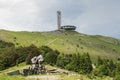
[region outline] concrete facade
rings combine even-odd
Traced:
[[[57,11],[57,22],[58,30],[62,29],[61,28],[61,11]]]

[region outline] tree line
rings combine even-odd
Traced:
[[[100,77],[109,76],[114,78],[114,80],[120,80],[120,63],[118,59],[118,61],[114,61],[111,59],[105,59],[98,56],[97,65],[96,63],[96,68],[92,71],[92,75]]]
[[[40,55],[40,54],[43,55],[46,64],[55,65],[59,67],[67,69],[73,71],[80,73],[90,73],[92,70],[92,63],[90,59],[90,57],[88,53],[82,54],[82,55],[78,53],[76,54],[64,54],[59,52],[59,51],[51,49],[51,48],[47,46],[43,46],[39,48],[34,45],[33,44],[27,47],[23,47],[21,46],[16,48],[12,46],[16,46],[14,44],[10,43],[6,43],[3,41],[1,41],[0,44],[2,43],[7,45],[4,45],[4,49],[3,46],[0,51],[0,70],[3,70],[9,68],[9,67],[17,65],[22,62],[26,62],[26,64],[31,64],[31,59],[32,57]],[[8,47],[8,45],[9,45],[11,44],[13,45]]]
[[[115,61],[107,59],[104,59],[100,57],[99,56],[95,66],[97,67],[94,70],[93,68],[91,59],[89,55],[89,53],[77,53],[69,54],[61,53],[57,50],[54,50],[47,46],[43,46],[39,47],[39,48],[34,45],[33,44],[27,47],[22,47],[22,46],[15,48],[15,45],[13,43],[5,42],[0,40],[0,70],[3,70],[9,68],[9,67],[17,65],[22,62],[26,62],[26,64],[31,64],[31,59],[32,57],[40,55],[40,54],[43,55],[44,59],[45,59],[44,62],[45,64],[49,64],[53,66],[57,66],[61,68],[76,72],[82,74],[90,74],[90,78],[93,78],[95,76],[102,77],[107,76],[114,77],[115,80],[119,80],[120,78],[119,73],[120,75],[120,63],[119,61]]]

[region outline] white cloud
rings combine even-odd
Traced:
[[[35,30],[42,31],[53,30],[57,29],[56,24],[56,12],[57,10],[61,10],[62,12],[62,23],[63,25],[68,24],[74,25],[78,26],[78,27],[77,31],[92,34],[103,34],[112,36],[116,36],[120,29],[119,27],[120,25],[120,15],[119,17],[120,12],[119,10],[120,4],[119,6],[120,2],[119,0],[78,0],[49,0],[51,1],[45,0],[0,0],[0,29],[17,30]]]
[[[22,30],[20,29],[24,30],[26,26],[27,28],[29,25],[30,24],[34,24],[35,19],[37,18],[36,14],[37,12],[37,8],[35,4],[32,0],[17,0],[19,1],[15,0],[7,0],[5,1],[1,1],[0,5],[1,4],[2,4],[0,11],[0,20],[1,24],[0,22],[0,27],[2,27],[6,29],[6,28],[16,30]]]
[[[113,36],[118,35],[116,36],[120,38],[120,36],[118,36],[119,33],[117,32],[120,32],[119,29],[120,31],[120,18],[119,13],[120,15],[119,7],[120,7],[119,5],[120,1],[115,0],[115,1],[110,0],[106,0],[102,1],[104,0],[96,1],[94,0],[90,1],[90,3],[88,2],[86,2],[87,6],[86,12],[79,16],[80,17],[76,20],[76,24],[79,25],[80,25],[79,30],[81,32],[91,34],[100,34],[104,35]],[[86,26],[83,26],[84,25]]]

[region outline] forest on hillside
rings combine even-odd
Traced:
[[[118,61],[114,61],[111,59],[104,59],[98,56],[97,62],[95,63],[94,64],[95,67],[93,67],[93,64],[89,55],[89,53],[77,53],[69,54],[61,53],[57,50],[54,50],[47,46],[36,47],[34,44],[29,45],[31,46],[25,47],[21,46],[16,48],[14,44],[9,42],[7,42],[0,40],[0,70],[3,70],[13,66],[19,66],[20,63],[25,62],[27,63],[25,64],[31,64],[31,61],[30,61],[32,57],[40,55],[40,54],[43,55],[44,59],[45,59],[44,64],[49,64],[53,66],[55,66],[72,71],[76,72],[80,74],[84,74],[88,76],[88,77],[92,79],[96,77],[95,76],[101,77],[108,76],[112,77],[116,80],[119,80],[120,78],[120,63],[118,59]]]

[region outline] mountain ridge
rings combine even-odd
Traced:
[[[21,31],[17,31],[19,32],[14,31],[0,30],[0,40],[1,40],[14,43],[17,46],[15,47],[24,46],[28,46],[32,44],[33,44],[39,47],[44,45],[47,46],[51,47],[52,49],[56,49],[62,53],[68,54],[75,53],[89,53],[91,57],[96,59],[99,56],[104,57],[102,58],[117,59],[120,55],[120,40],[118,39],[106,36],[98,35],[90,35],[84,34],[74,31],[66,31],[60,30],[62,31],[55,30],[57,31],[40,32],[35,32]]]

